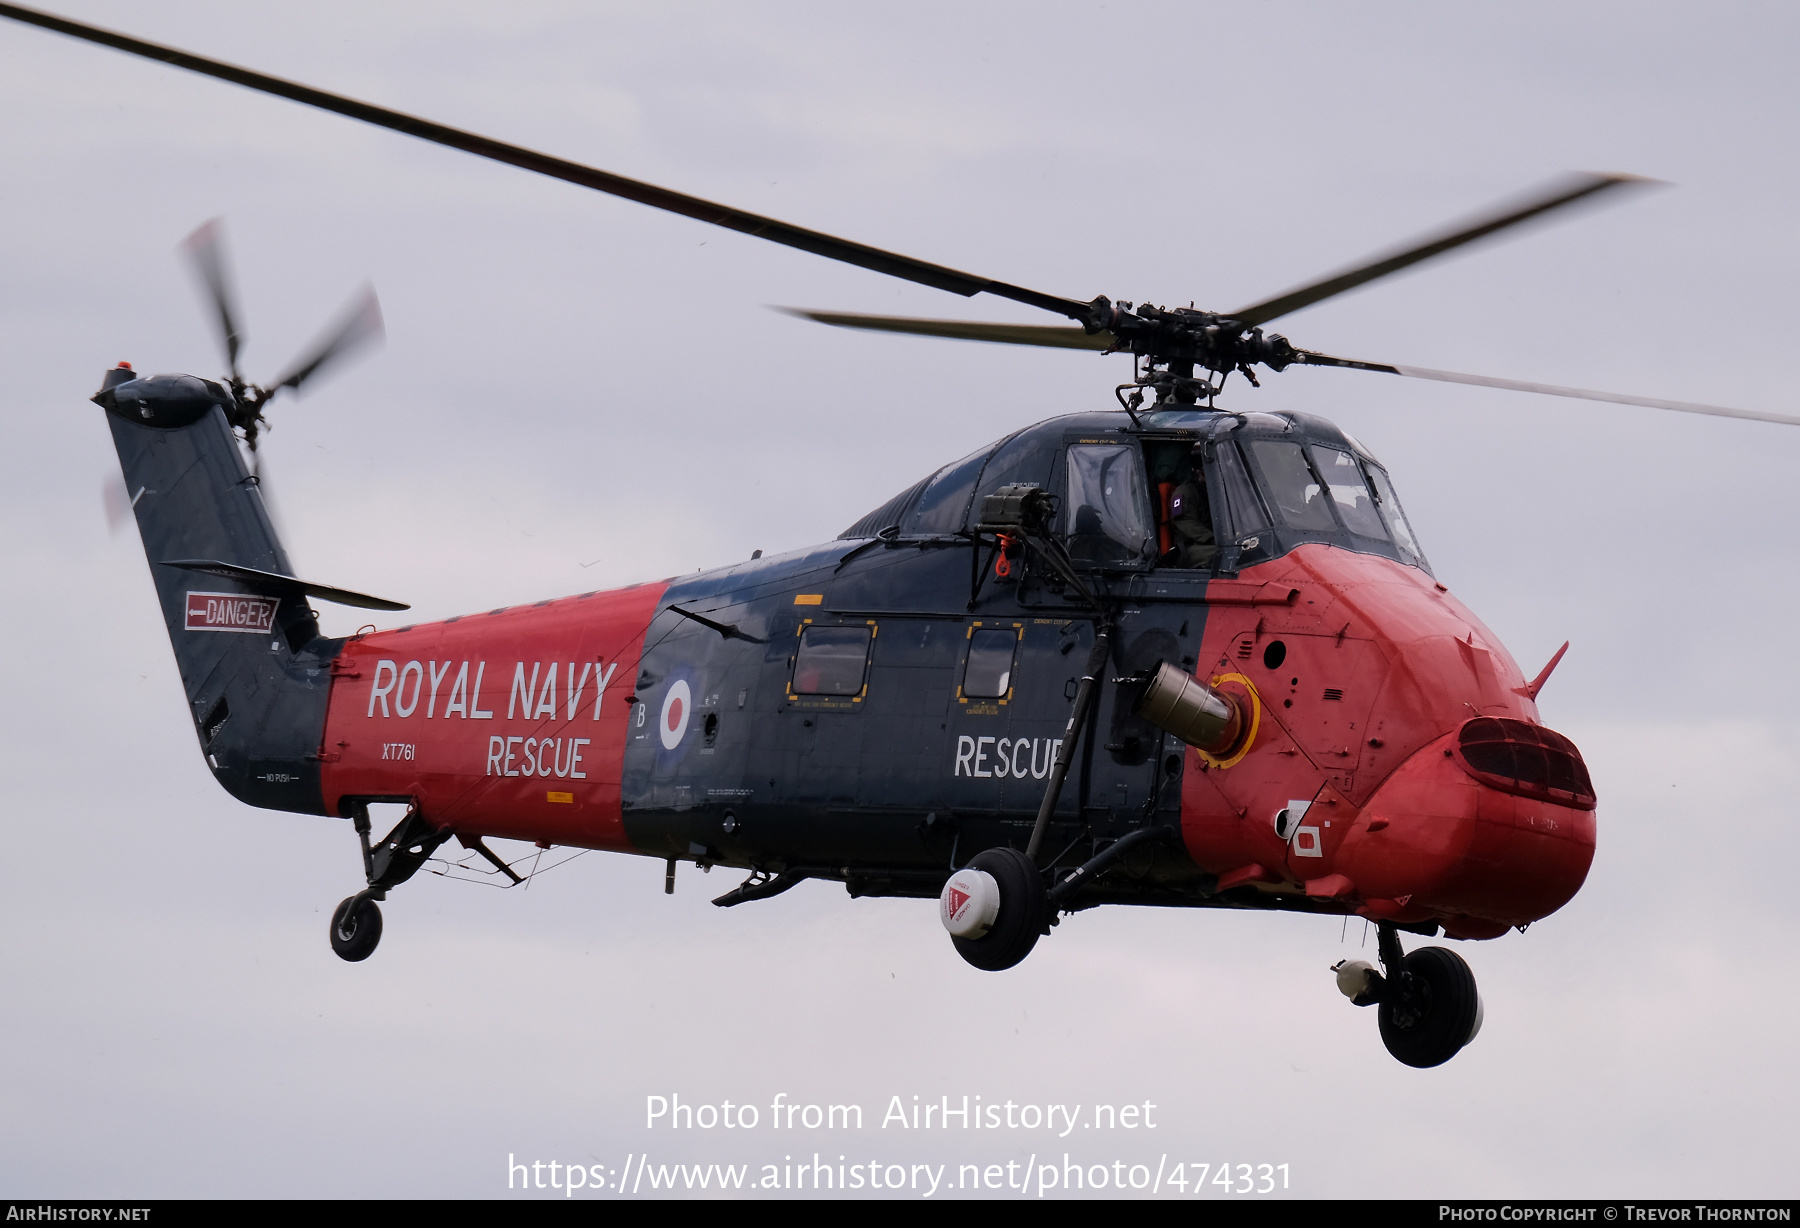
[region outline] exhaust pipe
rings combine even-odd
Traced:
[[[1213,756],[1225,757],[1237,746],[1245,727],[1243,715],[1234,699],[1165,662],[1161,664],[1142,690],[1133,706],[1134,713],[1193,747]]]

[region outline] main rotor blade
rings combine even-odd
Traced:
[[[297,361],[272,387],[270,392],[285,387],[298,391],[303,382],[329,363],[367,345],[380,342],[385,336],[384,324],[377,297],[372,287],[365,287],[315,345],[308,357]]]
[[[1579,173],[1567,177],[1527,197],[1442,235],[1423,238],[1402,250],[1238,311],[1230,316],[1248,327],[1254,327],[1479,239],[1595,195],[1618,187],[1655,185],[1658,181],[1626,174]]]
[[[238,357],[243,338],[236,322],[235,296],[231,284],[229,260],[225,252],[221,219],[214,218],[201,225],[183,241],[182,247],[208,295],[217,314],[221,339],[232,380],[239,380]]]
[[[1415,378],[1488,387],[1720,417],[1760,421],[1800,426],[1800,417],[1765,412],[1506,379],[1408,366],[1361,362],[1301,351],[1295,364],[1350,368]]]
[[[940,266],[645,183],[409,115],[17,5],[0,2],[0,15],[281,97],[616,196],[884,274],[968,296],[985,292],[1084,321],[1090,315],[1090,305]]]
[[[781,313],[839,327],[1008,344],[1104,351],[1116,347],[1117,339],[1108,331],[1090,334],[1079,327],[1005,324],[811,311],[776,306]]]

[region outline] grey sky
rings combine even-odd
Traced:
[[[1031,311],[913,287],[25,27],[0,23],[0,355],[9,446],[0,450],[6,569],[2,806],[10,841],[0,886],[0,1190],[7,1195],[501,1195],[507,1159],[767,1161],[803,1152],[954,1164],[1048,1155],[1290,1164],[1294,1191],[1307,1196],[1794,1196],[1794,895],[1785,875],[1800,849],[1784,800],[1800,757],[1793,488],[1800,430],[1329,371],[1292,370],[1229,403],[1324,413],[1386,461],[1438,573],[1532,672],[1571,639],[1542,711],[1586,752],[1601,796],[1599,856],[1583,893],[1526,935],[1459,946],[1481,979],[1488,1019],[1478,1042],[1439,1071],[1400,1068],[1325,972],[1362,934],[1321,919],[1099,909],[1069,919],[1013,973],[978,974],[957,960],[926,902],[853,901],[824,883],[726,913],[706,902],[736,880],[687,868],[667,900],[658,862],[591,854],[508,893],[422,876],[393,895],[382,949],[367,965],[341,965],[325,944],[329,909],[360,883],[349,824],[245,809],[211,784],[197,752],[135,534],[108,535],[100,491],[117,466],[92,392],[113,362],[216,376],[222,365],[175,244],[204,219],[227,217],[255,376],[271,377],[366,278],[381,292],[390,344],[273,413],[267,470],[296,567],[307,578],[410,601],[422,619],[674,574],[824,540],[927,471],[1032,419],[1110,405],[1125,359],[831,331],[764,310],[767,304],[1042,322]],[[1798,265],[1794,9],[1776,4],[601,5],[61,3],[59,12],[938,262],[1065,295],[1237,307],[1573,169],[1631,170],[1675,185],[1448,259],[1281,321],[1295,344],[1348,356],[1800,414],[1789,364]],[[1157,1130],[1059,1139],[906,1134],[874,1125],[892,1095],[1160,1105]],[[766,1104],[780,1091],[871,1113],[855,1136],[645,1132],[645,1095]]]

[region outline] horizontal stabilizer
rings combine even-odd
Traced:
[[[206,560],[164,560],[162,565],[211,575],[248,585],[261,594],[278,597],[309,596],[342,605],[384,611],[401,611],[409,609],[409,605],[333,587],[310,583],[291,577],[218,561]]]

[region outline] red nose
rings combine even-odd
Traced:
[[[1417,752],[1375,791],[1338,854],[1336,866],[1356,883],[1369,915],[1400,920],[1440,920],[1453,935],[1481,939],[1547,916],[1571,899],[1585,879],[1595,848],[1594,798],[1585,769],[1572,743],[1551,731],[1522,721],[1476,718]]]

